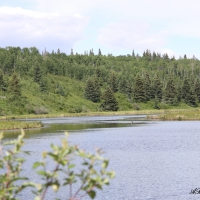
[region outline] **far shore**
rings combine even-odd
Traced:
[[[51,114],[35,115],[31,114],[29,115],[18,115],[4,116],[0,116],[0,130],[6,130],[23,129],[36,128],[40,128],[44,125],[42,123],[38,121],[34,122],[28,121],[19,121],[14,119],[29,119],[50,118],[69,117],[90,116],[106,116],[135,115],[143,115],[141,114],[147,115],[147,119],[150,120],[172,121],[187,121],[194,120],[192,121],[200,120],[200,109],[196,108],[192,108],[190,109],[180,109],[158,110],[140,110],[128,111],[106,112],[100,112],[78,113],[57,113]]]
[[[71,117],[88,116],[105,116],[120,115],[136,115],[143,114],[147,115],[156,114],[163,114],[170,111],[170,112],[174,112],[178,110],[179,109],[163,110],[165,109],[159,110],[151,109],[153,110],[140,110],[122,111],[104,112],[90,112],[72,113],[57,113],[47,114],[43,114],[35,115],[37,114],[19,115],[1,116],[0,117],[0,121],[4,120],[21,119],[29,119],[46,118],[52,118],[67,117]],[[186,110],[185,108],[184,110]]]

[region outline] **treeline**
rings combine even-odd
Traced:
[[[83,54],[74,54],[72,49],[70,56],[59,51],[59,48],[57,52],[52,51],[51,53],[46,51],[40,53],[37,48],[5,47],[7,48],[0,48],[0,90],[1,94],[7,94],[11,100],[11,102],[20,97],[20,89],[19,78],[27,77],[38,85],[41,93],[53,92],[61,96],[66,96],[67,88],[61,84],[56,84],[56,88],[52,89],[48,80],[48,74],[60,77],[68,77],[71,79],[78,80],[84,84],[84,90],[81,92],[83,97],[95,103],[101,103],[100,108],[106,110],[118,110],[118,105],[114,94],[119,93],[125,94],[128,102],[134,105],[133,109],[139,109],[139,103],[153,102],[154,108],[159,109],[160,107],[169,105],[177,106],[181,101],[193,107],[198,106],[200,99],[200,61],[194,57],[189,60],[185,54],[182,58],[168,57],[168,54],[161,54],[147,50],[141,56],[133,52],[129,55],[123,56],[103,55],[100,48],[96,56],[92,50]],[[18,86],[18,90],[14,91]],[[110,101],[110,107],[108,105]]]

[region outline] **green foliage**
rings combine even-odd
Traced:
[[[133,88],[134,100],[137,102],[146,102],[146,94],[145,89],[144,82],[139,74],[138,76],[137,74],[135,81],[134,90]]]
[[[200,102],[200,81],[198,77],[197,79],[194,86],[194,91],[197,97],[198,102]]]
[[[118,103],[115,97],[113,91],[109,88],[111,87],[107,87],[107,88],[104,93],[103,96],[103,104],[102,102],[101,107],[104,109],[102,110],[109,111],[117,111],[118,109]]]
[[[100,100],[101,93],[100,88],[98,81],[98,80],[95,76],[95,79],[89,78],[86,83],[85,94],[85,98],[93,102],[99,102]]]
[[[165,101],[171,105],[173,105],[177,104],[177,91],[175,87],[173,78],[174,77],[170,76],[169,77],[165,91]]]
[[[6,92],[7,88],[6,89],[6,84],[4,78],[2,70],[0,70],[0,91]]]
[[[159,101],[159,103],[162,99],[162,85],[157,75],[154,77],[153,84],[154,97],[156,100],[154,101]]]
[[[154,93],[151,81],[148,73],[146,73],[144,79],[144,86],[146,98],[147,101],[149,101],[149,100],[154,98]]]
[[[117,92],[118,91],[118,87],[115,73],[113,71],[110,75],[109,84],[110,87],[113,92]]]
[[[21,150],[21,149],[24,144],[23,137],[24,139],[24,134],[23,130],[22,133],[17,140],[8,142],[1,145],[0,152],[0,167],[1,171],[0,178],[0,200],[17,200],[19,195],[28,187],[32,187],[35,196],[35,200],[43,200],[51,187],[55,193],[61,188],[65,187],[68,192],[68,199],[71,200],[81,199],[88,195],[91,199],[95,198],[97,189],[103,189],[104,185],[109,185],[110,179],[114,178],[115,173],[111,171],[107,171],[109,161],[101,157],[102,151],[98,149],[95,154],[88,153],[82,150],[77,146],[70,146],[67,141],[67,133],[66,135],[66,139],[62,139],[62,144],[59,146],[53,144],[51,145],[52,151],[42,153],[43,159],[44,160],[35,162],[33,165],[33,170],[37,169],[37,174],[43,179],[42,183],[38,183],[30,182],[29,178],[21,176],[23,165],[25,159],[21,157],[23,153],[27,154],[29,153]],[[54,166],[49,171],[47,164],[47,159],[49,158],[54,161]],[[80,165],[76,166],[76,159],[78,159]],[[0,141],[3,137],[3,134],[0,135]],[[9,147],[4,148],[7,144]]]
[[[10,95],[9,100],[11,102],[19,101],[19,100],[21,97],[21,89],[20,80],[16,73],[14,73],[11,78],[9,84],[9,91]]]
[[[50,53],[45,50],[41,55],[35,47],[28,48],[10,47],[0,48],[0,75],[0,96],[6,97],[4,103],[2,100],[2,105],[8,105],[3,107],[0,106],[0,113],[8,114],[23,113],[23,114],[32,112],[34,107],[44,107],[49,110],[49,113],[60,112],[74,112],[95,111],[99,109],[99,104],[102,100],[100,91],[104,91],[109,85],[114,93],[118,92],[126,95],[126,102],[137,103],[135,104],[147,103],[145,107],[149,107],[148,101],[154,102],[151,106],[155,108],[154,103],[163,104],[169,104],[166,106],[177,106],[183,101],[191,106],[196,106],[200,99],[200,87],[198,82],[200,71],[200,61],[194,58],[190,60],[187,56],[183,59],[179,59],[171,58],[166,54],[161,55],[155,52],[151,52],[148,49],[143,52],[143,57],[133,51],[132,54],[114,56],[111,54],[107,55],[103,55],[100,49],[96,56],[92,50],[83,54],[74,54],[72,49],[71,55],[67,55],[59,50],[55,52]],[[14,71],[20,79],[18,95],[14,95],[11,85],[8,80],[11,80]],[[187,78],[191,89],[187,88],[187,95],[183,95],[184,91],[182,87]],[[87,80],[92,79],[94,88],[87,91]],[[127,107],[119,103],[119,110],[123,110]],[[173,84],[170,85],[169,76],[173,77]],[[26,99],[20,97],[20,91],[22,97],[26,97]],[[143,105],[139,107],[143,110]]]

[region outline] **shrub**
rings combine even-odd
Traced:
[[[56,193],[61,187],[65,187],[69,188],[69,200],[79,200],[84,197],[88,196],[94,199],[96,194],[96,189],[102,189],[104,185],[108,185],[110,180],[110,179],[114,177],[114,172],[110,171],[107,171],[107,168],[109,161],[101,157],[102,151],[97,149],[95,154],[91,154],[86,152],[82,150],[77,146],[70,146],[67,141],[67,139],[63,139],[61,146],[51,145],[53,151],[47,152],[42,152],[43,160],[40,162],[35,162],[33,165],[33,169],[38,169],[37,174],[41,176],[44,182],[39,184],[30,182],[28,177],[22,177],[21,174],[23,163],[25,162],[25,158],[21,158],[22,153],[30,154],[21,150],[24,143],[23,139],[24,137],[24,133],[22,130],[22,133],[17,140],[5,143],[0,146],[0,190],[0,200],[16,200],[18,195],[27,187],[32,187],[35,195],[35,200],[44,200],[49,188],[52,188]],[[55,166],[51,166],[51,170],[47,170],[47,158],[53,159]],[[72,189],[75,184],[77,185],[80,184],[77,190],[72,194]],[[80,161],[78,167],[74,162],[74,158],[78,158]],[[0,134],[0,141],[3,137],[3,134]]]

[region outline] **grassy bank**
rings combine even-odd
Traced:
[[[148,116],[148,119],[157,120],[175,121],[179,121],[200,120],[200,109],[192,109],[188,110],[169,110],[162,114],[159,114],[155,116],[156,115],[152,116]]]
[[[39,128],[43,126],[44,125],[40,122],[33,122],[17,121],[0,121],[0,130],[5,130],[20,129],[36,128]]]
[[[164,110],[157,110],[153,109],[155,110],[149,110],[129,111],[125,111],[107,112],[93,112],[69,113],[61,113],[47,114],[33,115],[35,114],[25,115],[16,115],[4,116],[0,116],[0,120],[3,121],[5,120],[20,119],[43,118],[49,118],[66,117],[71,117],[88,116],[104,116],[121,115],[127,115],[144,114],[156,114],[163,113],[166,111]]]
[[[4,116],[0,116],[0,130],[20,129],[21,128],[27,129],[28,128],[38,128],[42,127],[42,123],[40,122],[34,122],[16,121],[12,121],[12,119],[16,119],[47,118],[69,117],[90,116],[107,116],[134,115],[138,115],[142,114],[149,115],[146,117],[150,120],[200,120],[200,109],[196,109],[192,108],[194,109],[184,109],[154,110],[156,109],[148,110],[128,111],[106,112],[89,112],[83,113],[85,112],[79,113],[58,113],[50,114],[32,115],[34,114],[28,115],[18,115]]]

